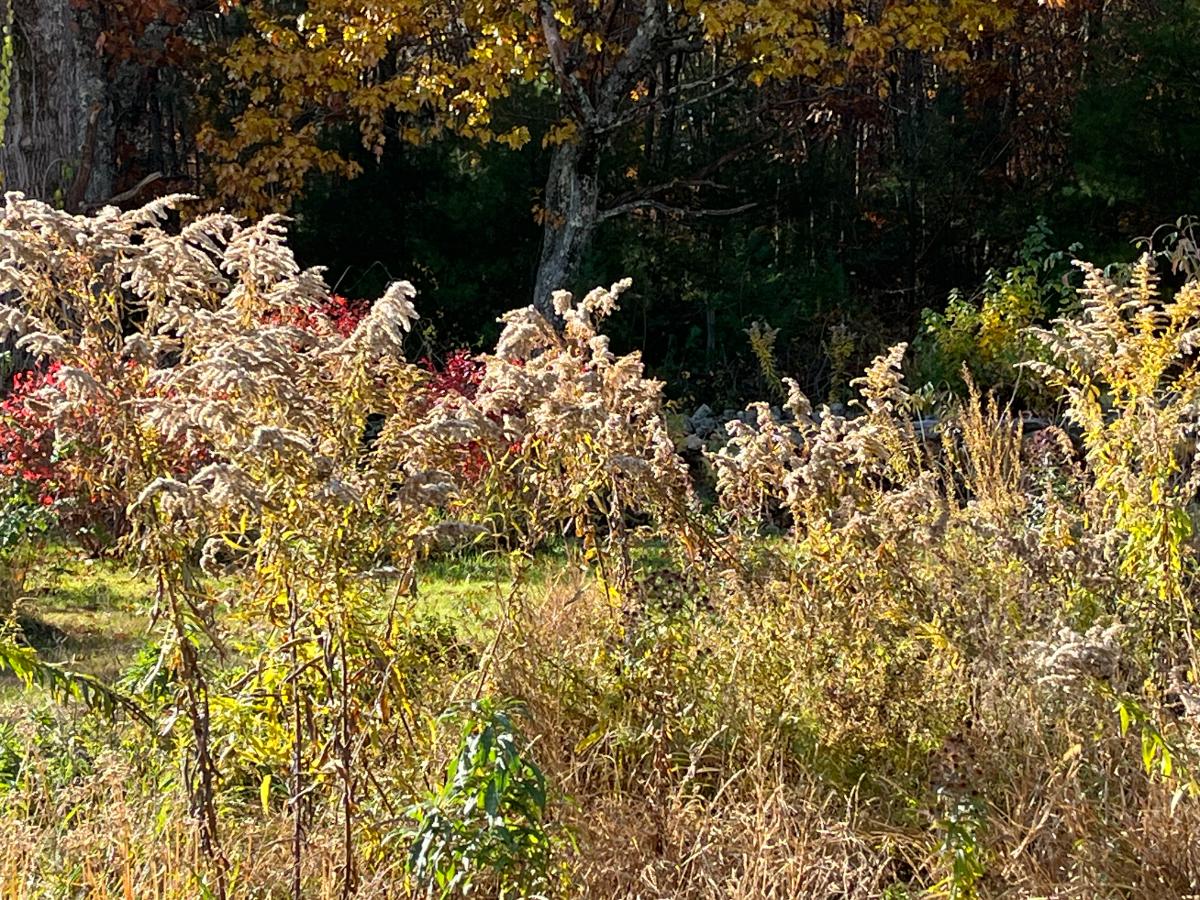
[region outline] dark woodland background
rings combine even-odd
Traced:
[[[1053,9],[1030,3],[1013,31],[975,47],[969,70],[945,73],[915,53],[891,76],[885,98],[847,84],[833,90],[786,84],[739,88],[679,110],[665,103],[615,141],[601,175],[616,196],[627,179],[687,186],[692,210],[643,209],[602,223],[578,271],[576,289],[630,275],[635,285],[613,327],[616,348],[639,349],[681,403],[730,403],[761,392],[765,375],[745,332],[755,322],[778,331],[771,349],[779,373],[794,376],[819,396],[835,396],[846,376],[892,340],[913,339],[956,290],[969,299],[981,290],[988,272],[1028,263],[1053,274],[1035,279],[1039,312],[1050,313],[1061,293],[1055,287],[1072,255],[1109,262],[1133,258],[1137,239],[1200,208],[1200,7],[1192,0],[1123,0]],[[205,51],[237,36],[239,20],[197,0],[44,1],[0,0],[11,24],[7,127],[0,160],[5,185],[83,212],[112,199],[132,205],[171,190],[205,194],[209,172],[194,138],[201,124],[227,115],[236,98],[225,90]],[[550,162],[538,134],[519,150],[449,138],[420,146],[390,140],[379,159],[364,150],[350,125],[324,135],[364,168],[357,180],[314,177],[288,210],[302,261],[326,266],[339,294],[375,297],[390,278],[409,278],[420,290],[426,352],[436,357],[458,346],[484,347],[497,331],[495,316],[530,297],[543,232],[535,214]],[[554,102],[532,89],[503,101],[521,120],[549,126],[555,118]],[[944,360],[921,371],[932,380],[952,379],[958,360]]]

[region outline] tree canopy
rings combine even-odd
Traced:
[[[676,184],[635,184],[623,199],[606,205],[600,186],[607,150],[626,132],[653,122],[685,141],[695,129],[690,112],[741,85],[770,86],[759,103],[814,104],[822,95],[862,93],[886,99],[892,75],[919,53],[947,71],[969,64],[971,46],[1013,25],[1018,3],[975,0],[934,3],[866,2],[798,3],[793,0],[689,0],[680,4],[659,0],[490,0],[465,4],[316,0],[303,4],[248,0],[237,9],[245,26],[223,55],[224,87],[217,96],[230,115],[214,116],[200,138],[216,159],[217,192],[250,213],[288,206],[314,172],[354,177],[362,165],[330,143],[330,134],[353,127],[377,159],[390,139],[418,143],[448,134],[520,148],[536,134],[552,152],[550,174],[535,213],[545,230],[535,298],[545,304],[550,290],[572,279],[597,223],[637,209],[725,214],[737,209],[696,210],[676,197]]]

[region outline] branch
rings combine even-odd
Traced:
[[[676,178],[656,185],[627,192],[616,199],[614,206],[623,206],[660,195],[678,187],[687,188],[709,188],[715,190],[730,190],[730,185],[717,183],[707,178],[698,176],[691,178]]]
[[[665,13],[661,0],[645,0],[642,17],[633,38],[614,67],[612,73],[603,81],[597,110],[600,127],[607,129],[618,105],[632,88],[638,75],[651,57],[651,52],[660,39]]]
[[[731,149],[702,167],[689,178],[675,178],[665,182],[631,191],[618,198],[613,206],[598,213],[597,221],[604,221],[637,209],[653,209],[670,214],[684,216],[731,216],[745,211],[758,205],[757,203],[748,203],[728,208],[706,208],[694,209],[676,206],[652,199],[653,195],[660,195],[677,187],[688,188],[706,187],[717,190],[727,190],[729,186],[711,181],[711,176],[732,160],[765,142],[763,137]]]
[[[735,207],[714,209],[709,207],[696,209],[672,206],[663,202],[647,199],[628,202],[599,212],[596,221],[601,222],[624,215],[638,209],[652,209],[670,215],[681,217],[724,217],[737,215],[757,206],[757,202],[750,202]]]
[[[84,208],[84,212],[90,212],[105,206],[115,205],[132,199],[148,186],[164,177],[161,172],[153,172],[137,183],[134,187],[113,196],[102,202],[87,204]]]
[[[590,125],[596,121],[596,111],[583,86],[569,65],[567,50],[556,20],[551,0],[538,0],[538,13],[552,65],[563,91],[573,106],[580,122]]]
[[[656,185],[627,192],[617,200],[617,206],[625,206],[678,187],[707,187],[719,190],[727,190],[729,186],[713,182],[711,176],[733,160],[766,142],[768,138],[764,136],[733,148],[700,168],[687,178],[676,178]]]
[[[724,82],[719,86],[704,93],[680,102],[676,105],[676,109],[684,109],[712,98],[731,89],[735,83],[731,77],[743,66],[737,66],[720,74],[673,87],[632,108],[629,112],[600,128],[597,133],[602,134],[614,131],[638,119],[642,114],[687,90],[717,81]]]

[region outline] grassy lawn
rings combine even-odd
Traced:
[[[417,612],[453,622],[464,631],[476,634],[487,627],[501,610],[505,600],[513,591],[513,579],[520,565],[507,555],[493,552],[464,552],[425,562],[419,570],[417,593],[418,597]],[[555,584],[572,573],[567,554],[560,546],[540,552],[524,572],[522,587],[536,593],[552,589]]]
[[[29,574],[17,612],[25,638],[44,659],[110,683],[117,680],[152,636],[149,612],[153,602],[153,585],[131,565],[120,560],[90,559],[71,547],[52,544],[44,548]],[[511,579],[516,563],[508,555],[491,552],[465,552],[428,561],[420,568],[414,613],[452,623],[467,638],[485,639],[511,589]],[[528,564],[523,582],[532,593],[550,590],[573,573],[565,553],[560,549],[547,551]],[[0,716],[27,706],[31,700],[16,678],[6,673],[0,676]]]
[[[47,661],[56,662],[107,681],[115,679],[145,639],[148,620],[147,611],[153,599],[153,587],[129,566],[117,561],[88,559],[65,547],[49,546],[41,554],[28,579],[18,613],[25,637]],[[17,686],[10,678],[5,680],[5,688]]]

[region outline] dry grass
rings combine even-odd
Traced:
[[[403,359],[403,337],[415,317],[410,284],[395,283],[352,334],[278,326],[292,303],[329,300],[319,273],[298,268],[276,219],[246,227],[217,215],[175,232],[157,225],[169,199],[145,211],[82,220],[10,196],[0,268],[25,306],[0,308],[0,327],[65,363],[38,402],[79,449],[63,468],[99,496],[127,500],[138,555],[152,571],[160,653],[137,653],[148,584],[107,565],[46,567],[28,608],[64,635],[51,657],[108,678],[134,665],[126,687],[145,715],[132,723],[10,698],[0,739],[0,884],[17,897],[382,897],[475,895],[652,898],[1181,897],[1200,893],[1200,659],[1196,655],[1200,390],[1200,283],[1163,299],[1146,264],[1119,280],[1089,268],[1080,315],[1032,336],[1042,348],[1030,371],[1061,399],[1061,425],[1027,437],[1013,415],[972,390],[946,409],[938,439],[916,428],[899,345],[867,368],[852,413],[818,410],[790,383],[785,418],[756,403],[714,456],[716,506],[702,509],[665,423],[661,386],[596,330],[628,284],[556,300],[562,331],[530,309],[511,312],[475,393],[429,399],[420,370]],[[484,565],[428,563],[449,548],[482,538],[507,553]],[[536,554],[561,531],[570,535],[565,556],[543,564]],[[122,302],[140,305],[139,333],[127,335]],[[66,277],[79,304],[62,305]]]

